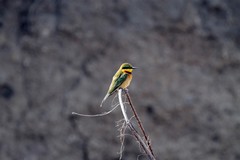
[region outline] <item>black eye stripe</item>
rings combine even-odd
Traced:
[[[132,67],[124,67],[121,69],[132,69]]]

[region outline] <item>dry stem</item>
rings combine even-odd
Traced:
[[[151,151],[152,155],[154,155],[150,142],[150,141],[145,131],[138,115],[134,106],[133,105],[133,104],[127,89],[124,90],[130,105],[133,113],[136,119],[140,129],[142,133],[143,134],[148,146],[150,151]]]
[[[149,159],[150,160],[156,160],[152,151],[150,144],[148,140],[146,140],[148,142],[146,142],[144,141],[138,132],[134,127],[131,122],[128,118],[128,116],[127,116],[125,108],[123,104],[122,97],[122,89],[119,89],[118,91],[118,95],[119,101],[124,118],[125,121],[127,125],[131,131],[134,136],[140,144],[142,147],[144,151],[147,155]],[[141,124],[140,120],[138,116],[135,115],[137,115],[135,109],[134,110],[135,114],[134,112],[135,117],[138,117],[135,119],[138,119],[138,124],[139,124],[142,126],[140,127],[143,133],[144,130],[144,134],[145,140],[146,138],[147,137],[142,125]],[[131,107],[134,108],[129,97],[131,97],[127,94],[129,102]]]

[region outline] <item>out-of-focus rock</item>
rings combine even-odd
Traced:
[[[116,123],[123,118],[119,109],[106,116],[95,118],[78,117],[71,115],[72,111],[87,114],[98,114],[109,110],[113,96],[107,100],[103,108],[98,107],[108,88],[113,74],[123,62],[129,62],[140,68],[134,71],[134,77],[129,90],[130,94],[147,132],[150,136],[153,148],[158,159],[178,160],[236,160],[240,159],[240,107],[240,37],[240,2],[236,0],[227,1],[221,0],[193,0],[165,0],[161,1],[153,0],[78,1],[70,0],[41,1],[25,0],[20,1],[14,0],[10,1],[2,0],[0,4],[0,104],[1,108],[0,117],[0,159],[7,160],[17,159],[32,160],[74,159],[93,160],[107,160],[119,158],[120,143]],[[125,144],[124,159],[136,159],[140,153],[138,145],[132,137],[126,136]]]

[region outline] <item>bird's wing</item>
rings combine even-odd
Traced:
[[[127,78],[128,75],[124,73],[120,74],[120,76],[115,80],[115,84],[114,82],[112,87],[111,85],[111,89],[110,94],[114,93],[121,85]]]

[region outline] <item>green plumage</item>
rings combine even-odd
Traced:
[[[120,67],[119,69],[115,74],[112,79],[111,85],[109,87],[108,91],[106,95],[102,101],[102,102],[100,106],[102,106],[103,102],[111,95],[120,88],[123,87],[121,88],[125,88],[130,84],[132,77],[132,75],[131,74],[133,69],[135,69],[135,67],[132,67],[132,65],[128,63],[123,63]]]
[[[121,73],[118,78],[112,80],[115,82],[111,84],[108,92],[110,95],[114,93],[121,85],[127,78],[128,75],[124,73]]]

